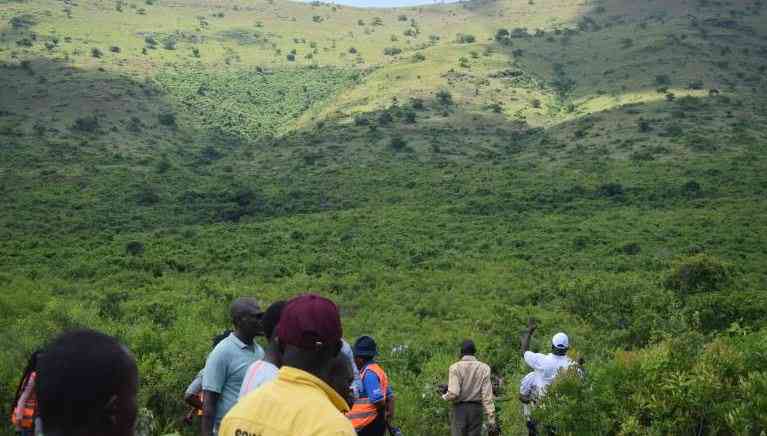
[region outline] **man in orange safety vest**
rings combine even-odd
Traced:
[[[369,336],[361,336],[355,343],[353,349],[355,362],[360,370],[361,388],[359,395],[347,416],[351,421],[359,436],[384,436],[388,425],[394,414],[394,398],[389,379],[383,368],[373,360],[377,354],[377,346],[373,338]]]

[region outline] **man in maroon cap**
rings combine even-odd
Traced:
[[[345,398],[348,392],[338,392],[340,385],[347,391],[352,375],[343,383],[335,383],[339,360],[347,358],[340,352],[342,331],[338,309],[332,301],[314,294],[308,294],[297,297],[289,302],[283,310],[277,330],[282,355],[283,365],[276,380],[263,386],[241,400],[223,419],[219,432],[220,436],[252,435],[269,436],[356,436],[350,421],[343,415],[350,409]]]

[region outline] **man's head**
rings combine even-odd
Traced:
[[[262,322],[264,334],[266,338],[269,342],[273,342],[276,338],[276,328],[280,321],[281,315],[284,308],[287,304],[287,302],[283,300],[275,302],[269,306],[264,314]]]
[[[278,338],[283,357],[283,365],[297,368],[311,373],[329,383],[329,376],[333,361],[340,353],[342,332],[340,317],[337,306],[330,300],[315,294],[305,294],[290,300],[282,311],[276,333]]]
[[[114,338],[92,330],[76,330],[62,334],[49,345],[39,363],[39,375],[37,381],[37,398],[40,416],[48,434],[98,436],[103,435],[126,436],[133,435],[137,412],[137,396],[138,374],[136,364],[130,352]]]
[[[343,353],[339,353],[339,355],[334,358],[330,370],[328,383],[341,397],[345,399],[350,408],[351,408],[354,402],[354,393],[351,387],[354,380],[354,371],[350,361]]]
[[[552,353],[556,355],[560,355],[561,356],[566,355],[569,348],[569,340],[568,336],[564,333],[560,332],[553,336],[552,341]]]
[[[353,351],[355,362],[360,367],[373,360],[378,353],[377,350],[377,345],[374,339],[370,336],[361,336],[354,342]]]
[[[235,300],[230,307],[230,314],[234,325],[238,334],[246,338],[251,340],[256,336],[263,334],[262,321],[263,314],[256,299],[251,297],[242,297]]]
[[[462,342],[460,353],[461,352],[461,357],[466,356],[472,356],[476,355],[476,348],[475,344],[473,340],[467,339]]]

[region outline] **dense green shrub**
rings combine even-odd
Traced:
[[[474,35],[470,34],[469,34],[460,33],[456,34],[455,42],[457,43],[464,44],[468,44],[476,42],[476,38]]]
[[[74,121],[73,129],[82,132],[89,133],[93,133],[97,131],[99,127],[99,122],[98,118],[94,115],[90,116],[80,117]]]
[[[396,134],[394,134],[390,139],[389,143],[389,147],[393,150],[396,151],[401,151],[407,146],[407,142],[405,140],[402,135]]]
[[[103,56],[103,52],[98,48],[92,48],[91,51],[91,56],[95,58],[100,58]]]
[[[767,390],[767,371],[753,360],[767,354],[766,332],[762,331],[738,337],[721,336],[706,345],[702,336],[694,334],[682,334],[645,350],[616,352],[611,360],[588,364],[588,376],[584,379],[573,375],[560,377],[550,389],[543,404],[536,412],[540,424],[568,434],[759,434],[767,429],[767,410],[764,394]]]
[[[680,293],[680,295],[686,295],[700,292],[717,291],[724,289],[731,282],[733,270],[731,266],[714,257],[704,254],[699,254],[691,257],[682,259],[676,262],[673,269],[665,281],[667,287]]]
[[[159,114],[158,115],[158,120],[160,124],[165,126],[174,127],[176,126],[176,114],[172,112],[164,112]]]
[[[442,89],[437,92],[435,96],[436,96],[438,102],[444,106],[448,106],[453,104],[452,94],[447,90],[446,89]]]
[[[383,52],[385,56],[386,55],[389,56],[393,56],[401,53],[402,51],[400,48],[396,47],[386,47]]]

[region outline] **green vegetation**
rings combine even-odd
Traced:
[[[26,355],[61,329],[85,325],[117,335],[136,353],[142,374],[140,403],[154,412],[160,432],[179,431],[183,389],[203,363],[211,335],[227,327],[226,306],[235,295],[252,294],[267,302],[309,290],[329,295],[341,306],[347,338],[373,333],[398,394],[398,420],[406,434],[446,435],[448,410],[432,387],[445,380],[461,339],[474,337],[482,355],[506,381],[506,401],[497,402],[505,434],[526,434],[515,391],[526,370],[518,354],[519,334],[530,315],[539,321],[534,348],[545,352],[549,335],[562,329],[571,335],[574,355],[586,357],[587,378],[561,378],[539,412],[541,420],[572,434],[759,434],[766,430],[767,272],[765,197],[767,96],[764,10],[760,2],[602,2],[594,6],[573,0],[470,2],[402,9],[363,9],[283,1],[203,4],[58,2],[3,2],[0,16],[0,188],[3,204],[0,216],[0,404],[7,406]]]

